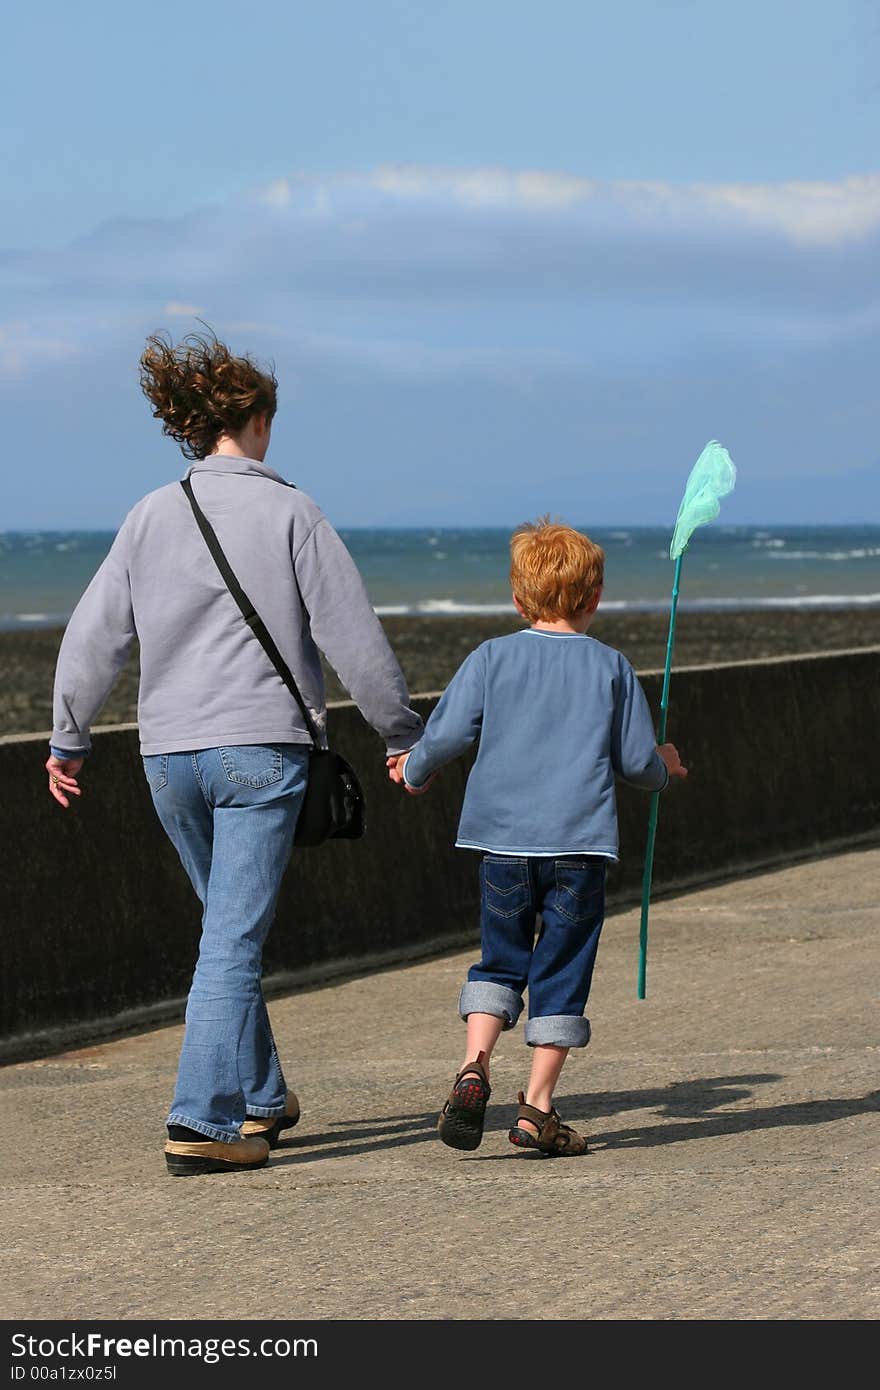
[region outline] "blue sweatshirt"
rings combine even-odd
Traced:
[[[183,490],[176,481],[147,495],[129,512],[107,556],[72,615],[61,645],[56,669],[52,752],[69,759],[89,751],[91,726],[123,664],[136,634],[140,642],[141,670],[138,713],[142,753],[149,755],[235,744],[312,742],[297,705],[245,621],[210,555]],[[346,547],[314,501],[260,461],[215,454],[189,468],[197,500],[213,526],[230,563],[281,652],[322,735],[327,715],[319,650],[324,652],[364,715],[394,753],[408,749],[421,736],[422,720],[411,708],[404,678]]]
[[[593,854],[618,859],[615,777],[652,792],[668,784],[666,767],[658,752],[650,709],[632,667],[621,653],[586,635],[550,632],[532,628],[485,642],[466,658],[430,717],[423,738],[410,753],[403,772],[408,786],[420,788],[434,771],[479,740],[478,754],[468,779],[456,843],[459,847],[519,855]]]

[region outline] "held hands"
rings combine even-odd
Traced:
[[[82,767],[84,759],[80,758],[62,759],[50,756],[45,765],[49,778],[49,793],[65,810],[70,805],[67,794],[79,797],[81,792],[76,779]]]
[[[677,748],[671,743],[666,743],[658,746],[657,750],[665,764],[670,778],[686,778],[689,770],[682,764]]]
[[[432,774],[424,785],[418,788],[411,787],[405,783],[403,772],[409,752],[396,755],[389,755],[386,760],[389,778],[395,784],[402,785],[408,794],[414,796],[422,795],[427,791],[437,774]]]

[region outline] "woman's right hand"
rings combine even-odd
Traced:
[[[417,788],[409,786],[405,781],[403,771],[409,752],[396,755],[389,755],[386,760],[390,780],[395,784],[402,785],[409,795],[418,796],[426,792],[437,775],[436,771],[432,774],[424,785]]]
[[[49,778],[49,793],[65,809],[69,807],[68,795],[80,796],[81,792],[76,779],[83,765],[84,758],[58,759],[54,755],[49,757],[45,765]]]
[[[388,755],[386,759],[386,765],[388,769],[389,778],[394,784],[399,784],[403,781],[402,772],[402,765],[408,755],[404,753],[395,755]]]

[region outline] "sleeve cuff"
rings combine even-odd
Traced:
[[[80,758],[86,758],[90,752],[90,748],[70,749],[62,749],[53,744],[50,744],[50,755],[60,760],[66,760]]]
[[[409,763],[408,758],[403,768],[403,781],[405,786],[415,791],[419,791],[423,789],[427,782],[417,782],[413,780],[407,775]]]

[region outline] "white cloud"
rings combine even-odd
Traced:
[[[203,318],[260,354],[282,345],[304,363],[368,368],[399,378],[506,375],[570,371],[579,364],[658,362],[719,352],[738,361],[752,346],[794,353],[813,344],[863,341],[877,332],[880,296],[875,267],[880,234],[880,173],[821,183],[676,185],[660,182],[603,182],[552,171],[386,165],[369,171],[323,176],[287,175],[228,203],[221,218],[213,208],[160,222],[114,221],[61,252],[8,253],[1,265],[10,322],[0,332],[0,369],[7,376],[147,333],[166,322]]]
[[[583,178],[542,171],[511,171],[500,168],[484,168],[472,170],[440,170],[415,166],[389,166],[380,166],[366,181],[368,185],[384,193],[401,198],[447,198],[470,207],[515,206],[543,209],[569,207],[590,197],[599,185]]]
[[[828,246],[862,239],[880,229],[880,175],[866,175],[833,182],[789,182],[772,185],[728,185],[706,186],[704,191],[708,204],[730,209],[755,225],[766,229],[779,231],[795,242]]]
[[[291,199],[291,187],[289,179],[283,177],[275,180],[261,190],[261,200],[269,206],[287,206]]]
[[[82,349],[79,345],[68,339],[34,327],[24,321],[11,321],[0,325],[0,378],[9,381],[23,376],[29,372],[47,364],[61,362],[77,356]]]
[[[431,202],[472,209],[505,209],[538,212],[613,210],[622,221],[666,227],[671,222],[694,230],[707,222],[773,233],[797,244],[834,245],[861,239],[880,229],[880,174],[867,174],[834,181],[791,181],[774,184],[732,183],[677,185],[656,181],[601,181],[550,171],[518,171],[493,167],[454,169],[414,165],[386,165],[364,174],[346,174],[323,178],[293,176],[276,179],[259,191],[258,200],[270,207],[326,210],[371,192],[397,202]]]

